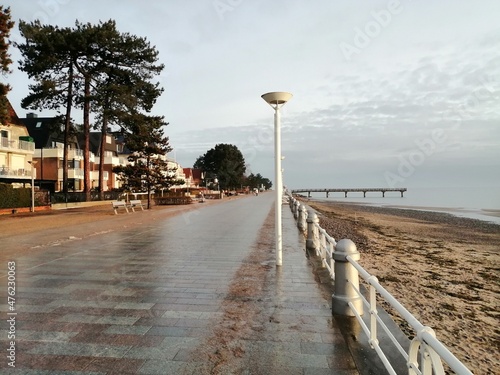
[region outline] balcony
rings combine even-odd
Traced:
[[[35,153],[35,157],[40,158],[43,156],[43,158],[57,158],[62,159],[64,156],[64,148],[49,148],[37,149]],[[68,159],[83,160],[83,150],[79,149],[71,149],[71,147],[68,151]]]
[[[69,168],[68,171],[68,178],[71,179],[78,179],[83,180],[84,178],[84,173],[83,169],[79,168]],[[64,170],[60,169],[58,171],[58,176],[59,180],[62,180],[63,178],[63,171]]]
[[[119,157],[115,156],[105,156],[104,159],[104,165],[109,165],[116,166],[121,164],[121,161]],[[99,163],[99,160],[96,162]]]
[[[0,179],[5,178],[16,179],[22,179],[31,178],[31,170],[23,169],[14,169],[7,167],[0,167]]]
[[[0,137],[0,151],[14,152],[20,154],[33,154],[35,149],[35,143],[27,141],[21,140],[10,140],[5,137]]]

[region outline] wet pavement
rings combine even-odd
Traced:
[[[15,306],[7,303],[7,264],[2,266],[1,343],[3,353],[0,368],[14,374],[295,374],[310,375],[358,373],[337,325],[331,314],[331,298],[317,282],[304,252],[304,241],[297,230],[288,206],[283,206],[283,266],[275,268],[272,218],[274,194],[268,193],[203,207],[145,225],[61,243],[14,260],[16,279]],[[12,344],[6,335],[15,317],[15,369],[5,355]]]

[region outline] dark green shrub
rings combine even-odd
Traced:
[[[13,188],[11,184],[0,183],[0,208],[14,208],[31,207],[31,188]]]

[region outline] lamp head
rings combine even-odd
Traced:
[[[285,92],[268,92],[270,93],[263,94],[261,97],[270,105],[275,109],[276,109],[283,105],[292,98],[292,94]]]

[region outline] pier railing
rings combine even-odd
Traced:
[[[380,327],[389,339],[393,346],[405,360],[409,375],[445,375],[443,360],[457,375],[472,375],[471,371],[446,348],[436,337],[432,328],[423,325],[379,283],[376,277],[368,273],[358,262],[360,255],[354,243],[348,239],[344,239],[337,241],[320,226],[318,217],[313,209],[308,209],[299,201],[289,194],[289,203],[299,229],[306,237],[306,249],[320,258],[322,266],[326,268],[334,282],[334,293],[332,299],[332,314],[337,315],[355,317],[363,330],[372,349],[376,352],[389,374],[397,374],[387,355],[387,351],[380,346],[378,331]],[[380,305],[376,301],[381,298],[390,305],[413,329],[415,333],[407,351],[397,340],[394,332],[384,323],[379,314]],[[369,319],[363,319],[364,307],[369,311]],[[367,292],[363,293],[360,287],[360,281],[364,283]]]
[[[307,189],[296,189],[292,190],[292,194],[307,193],[309,198],[311,197],[311,193],[314,192],[320,193],[322,192],[326,193],[326,198],[328,198],[330,193],[337,193],[339,192],[344,193],[345,198],[347,198],[348,194],[354,192],[363,193],[364,198],[368,192],[378,192],[382,193],[382,197],[385,197],[385,193],[390,192],[399,192],[402,198],[404,196],[404,192],[406,192],[408,188],[320,188],[322,189],[314,188],[309,188]]]

